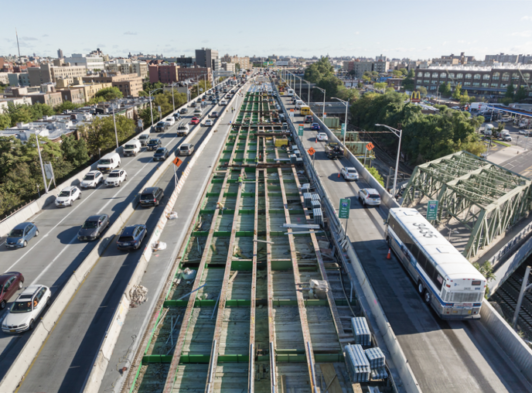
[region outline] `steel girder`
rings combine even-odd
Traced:
[[[532,206],[532,189],[530,180],[520,175],[495,164],[481,159],[467,152],[461,151],[441,158],[416,167],[412,176],[403,194],[402,206],[416,206],[425,198],[439,201],[437,220],[432,223],[436,226],[444,225],[454,218],[471,231],[471,235],[463,253],[467,258],[474,257],[482,249],[520,220],[527,216]]]

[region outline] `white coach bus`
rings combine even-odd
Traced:
[[[432,306],[442,319],[479,319],[481,306],[486,288],[486,278],[457,250],[415,209],[403,208],[394,208],[390,210],[387,224],[386,235],[387,242],[414,280],[418,291],[426,303]]]

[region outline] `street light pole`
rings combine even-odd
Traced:
[[[343,135],[343,143],[345,149],[346,147],[346,146],[345,142],[347,130],[348,116],[348,108],[349,102],[335,97],[330,98],[333,99],[335,99],[341,102],[345,105],[345,129]]]
[[[375,126],[381,126],[386,128],[390,130],[393,134],[399,138],[398,150],[397,154],[395,172],[394,179],[394,183],[392,193],[392,197],[395,198],[397,183],[398,170],[400,154],[401,145],[402,137],[402,130],[399,130],[386,125],[380,124],[375,124]]]
[[[326,89],[318,88],[320,87],[315,86],[318,90],[322,91],[324,95],[323,97],[323,101],[322,116],[322,121],[324,121],[325,107],[326,91]]]
[[[43,180],[45,190],[45,194],[49,192],[48,188],[45,175],[43,163],[41,154],[39,142],[38,137],[40,132],[37,132],[36,130],[35,134],[37,143],[37,148],[40,162]]]
[[[159,89],[156,89],[149,91],[150,106],[151,120],[152,128],[154,124],[153,121],[153,116],[152,101],[151,96],[153,91],[154,92],[158,90],[161,90],[161,88],[157,88]]]
[[[175,113],[175,108],[174,93],[174,82],[172,82],[171,86],[172,96],[173,110]]]
[[[112,104],[113,112],[113,119],[115,134],[117,148],[117,150],[119,146],[117,134],[117,130],[115,116],[115,104]]]

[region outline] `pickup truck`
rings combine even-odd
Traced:
[[[339,143],[333,142],[331,142],[326,145],[326,149],[327,157],[330,159],[337,159],[344,156],[344,150]]]

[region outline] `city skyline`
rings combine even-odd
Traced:
[[[453,0],[443,3],[430,3],[414,0],[400,2],[384,1],[377,11],[370,3],[338,1],[327,2],[328,14],[317,13],[332,21],[313,19],[311,12],[320,10],[325,5],[317,0],[284,2],[278,1],[251,4],[238,0],[229,5],[206,0],[201,15],[197,15],[197,7],[190,4],[176,4],[166,0],[159,2],[157,8],[163,10],[169,24],[162,29],[154,28],[155,19],[147,19],[144,13],[138,11],[142,3],[133,1],[126,10],[122,5],[95,1],[90,8],[58,0],[53,8],[43,10],[37,14],[24,15],[24,24],[13,18],[5,21],[0,48],[1,55],[17,54],[16,30],[17,28],[21,54],[56,57],[59,47],[67,57],[74,53],[87,53],[98,47],[105,53],[115,56],[125,56],[129,53],[163,54],[169,57],[183,55],[194,56],[195,49],[205,47],[217,49],[221,55],[226,53],[244,56],[290,55],[304,57],[328,55],[332,57],[349,56],[374,57],[382,54],[391,58],[429,59],[447,54],[464,52],[481,60],[485,55],[498,53],[532,54],[532,3],[520,1],[470,1],[466,3]],[[519,8],[519,17],[503,19],[492,10],[498,7],[510,10]],[[57,9],[69,9],[75,17],[65,18],[59,23],[53,23]],[[6,14],[15,14],[15,4],[5,4]],[[34,0],[30,0],[26,5],[38,4]],[[121,23],[117,23],[116,15],[120,16]]]

